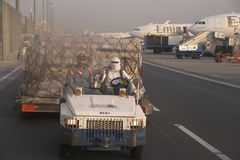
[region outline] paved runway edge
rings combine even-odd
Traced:
[[[20,69],[22,68],[20,67],[18,67],[16,68],[6,75],[1,78],[0,77],[0,82],[6,79]]]
[[[176,69],[168,67],[163,65],[151,63],[152,62],[143,61],[143,64],[145,64],[149,65],[163,69],[174,72],[185,75],[196,78],[207,81],[222,85],[225,85],[226,86],[235,88],[240,89],[240,86],[238,85],[233,84],[225,82],[219,80],[215,80],[211,78],[205,77],[201,75],[198,75],[184,71],[183,71]]]

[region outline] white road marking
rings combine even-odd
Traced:
[[[213,146],[208,143],[192,132],[183,126],[179,124],[174,124],[174,126],[175,126],[185,133],[189,136],[195,140],[210,151],[211,152],[221,159],[222,160],[233,160],[227,156]]]
[[[153,106],[153,110],[159,112],[161,110],[157,108],[158,107]]]
[[[183,71],[181,71],[174,69],[164,66],[163,66],[156,64],[150,63],[145,61],[142,63],[146,64],[160,68],[168,70],[174,72],[189,76],[203,80],[209,81],[215,83],[231,87],[235,88],[240,89],[240,86],[238,85],[227,83],[222,81],[216,80],[202,76],[193,74],[192,73],[188,73]]]
[[[0,79],[0,82],[6,79],[14,73],[22,67],[18,67],[16,68],[12,71]]]

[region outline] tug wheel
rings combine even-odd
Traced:
[[[67,158],[71,157],[72,153],[70,149],[71,149],[70,146],[69,146],[65,144],[63,144],[61,143],[59,147],[59,157],[63,158]]]
[[[142,155],[143,147],[144,146],[136,146],[138,147],[134,147],[130,149],[131,157],[133,158],[140,159]]]

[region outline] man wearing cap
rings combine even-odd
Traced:
[[[85,93],[89,91],[89,87],[91,84],[93,80],[92,79],[92,72],[91,70],[86,63],[87,59],[87,57],[83,54],[79,54],[77,57],[77,65],[76,65],[71,69],[69,71],[67,75],[66,82],[65,94],[66,93],[70,94],[75,92],[76,87],[82,87],[83,91]]]
[[[108,69],[103,72],[102,76],[100,82],[101,80],[101,90],[104,94],[108,94],[112,93],[112,89],[113,89],[110,83],[113,79],[118,78],[120,78],[128,80],[131,87],[130,91],[128,92],[132,92],[130,94],[132,93],[135,88],[132,83],[129,76],[126,72],[126,71],[121,69],[121,65],[120,60],[118,57],[114,57],[110,59],[110,64]]]

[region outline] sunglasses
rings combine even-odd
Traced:
[[[110,63],[120,63],[117,61],[113,61]]]

